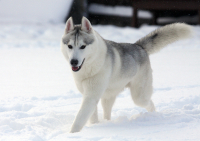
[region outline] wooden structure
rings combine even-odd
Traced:
[[[130,17],[121,16],[106,14],[107,15],[103,14],[91,13],[88,11],[88,17],[92,24],[113,24],[119,26],[127,26],[127,25],[131,26],[131,24],[132,18]],[[107,6],[132,6],[132,1],[130,0],[87,0],[88,4],[88,6],[91,4],[99,4]]]
[[[132,25],[133,27],[137,27],[137,17],[138,9],[152,10],[156,11],[154,10],[194,10],[198,11],[198,17],[199,19],[198,24],[200,24],[200,1],[198,0],[131,0],[132,2],[133,8],[134,8],[133,12]],[[153,18],[154,24],[157,24],[157,14],[158,13],[154,12],[154,16]]]
[[[134,1],[130,0],[87,0],[88,2],[88,4],[94,3],[99,4],[109,5],[114,6],[119,5],[128,6],[132,5],[132,2]]]
[[[157,24],[157,19],[158,15],[157,11],[162,10],[172,10],[193,11],[198,11],[198,17],[199,19],[198,24],[200,24],[200,0],[88,0],[88,5],[92,3],[108,5],[113,6],[119,5],[128,6],[132,6],[134,10],[133,9],[133,14],[131,22],[131,24],[133,27],[137,27],[138,25],[138,18],[137,13],[138,15],[138,10],[148,10],[153,12],[153,24]]]

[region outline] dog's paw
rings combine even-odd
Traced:
[[[80,126],[72,125],[72,126],[69,133],[73,133],[80,132],[81,129]]]
[[[70,130],[69,133],[76,133],[80,131],[78,131]]]
[[[80,132],[80,130],[71,129],[69,132],[69,133],[73,133]]]
[[[155,112],[156,110],[153,102],[151,100],[149,104],[147,108],[146,106],[147,111],[150,112]]]
[[[90,124],[95,124],[100,122],[97,120],[90,120]]]
[[[98,117],[91,117],[90,119],[90,123],[93,124],[100,122],[98,121]]]

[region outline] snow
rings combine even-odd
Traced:
[[[131,101],[130,93],[127,89],[119,95],[113,108],[112,113],[112,121],[102,120],[103,112],[100,104],[98,105],[100,123],[92,125],[88,123],[81,132],[72,134],[68,132],[81,103],[81,95],[77,90],[75,85],[67,63],[60,50],[60,39],[63,33],[64,24],[1,24],[0,29],[0,112],[0,141],[6,141],[10,140],[19,141],[57,141],[76,140],[87,141],[91,140],[96,141],[127,141],[138,140],[142,141],[159,140],[180,140],[184,141],[189,140],[200,140],[199,132],[200,130],[200,72],[200,26],[193,26],[196,35],[190,39],[171,44],[160,52],[150,56],[152,65],[154,81],[154,93],[153,98],[157,111],[153,113],[149,113],[144,109],[137,106]],[[156,28],[158,26],[147,26],[145,25],[138,29],[128,27],[122,28],[111,26],[103,26],[99,25],[94,27],[104,38],[119,42],[134,42]]]
[[[20,22],[31,23],[46,23],[50,22],[55,23],[59,23],[64,22],[65,19],[70,9],[70,8],[72,1],[73,0],[50,0],[52,1],[46,0],[16,0],[1,0],[0,3],[0,20],[1,24],[3,22],[7,23],[10,22],[15,22],[22,23]]]

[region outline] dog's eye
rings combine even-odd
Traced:
[[[68,45],[68,48],[70,49],[74,48],[70,45]]]
[[[79,48],[81,49],[85,49],[86,45],[83,45]]]

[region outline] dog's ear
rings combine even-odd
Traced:
[[[74,29],[74,26],[72,17],[71,17],[67,20],[66,24],[65,33],[68,33]]]
[[[90,32],[92,29],[92,27],[90,22],[87,18],[83,17],[82,19],[81,26],[81,30],[82,30],[86,32]]]

